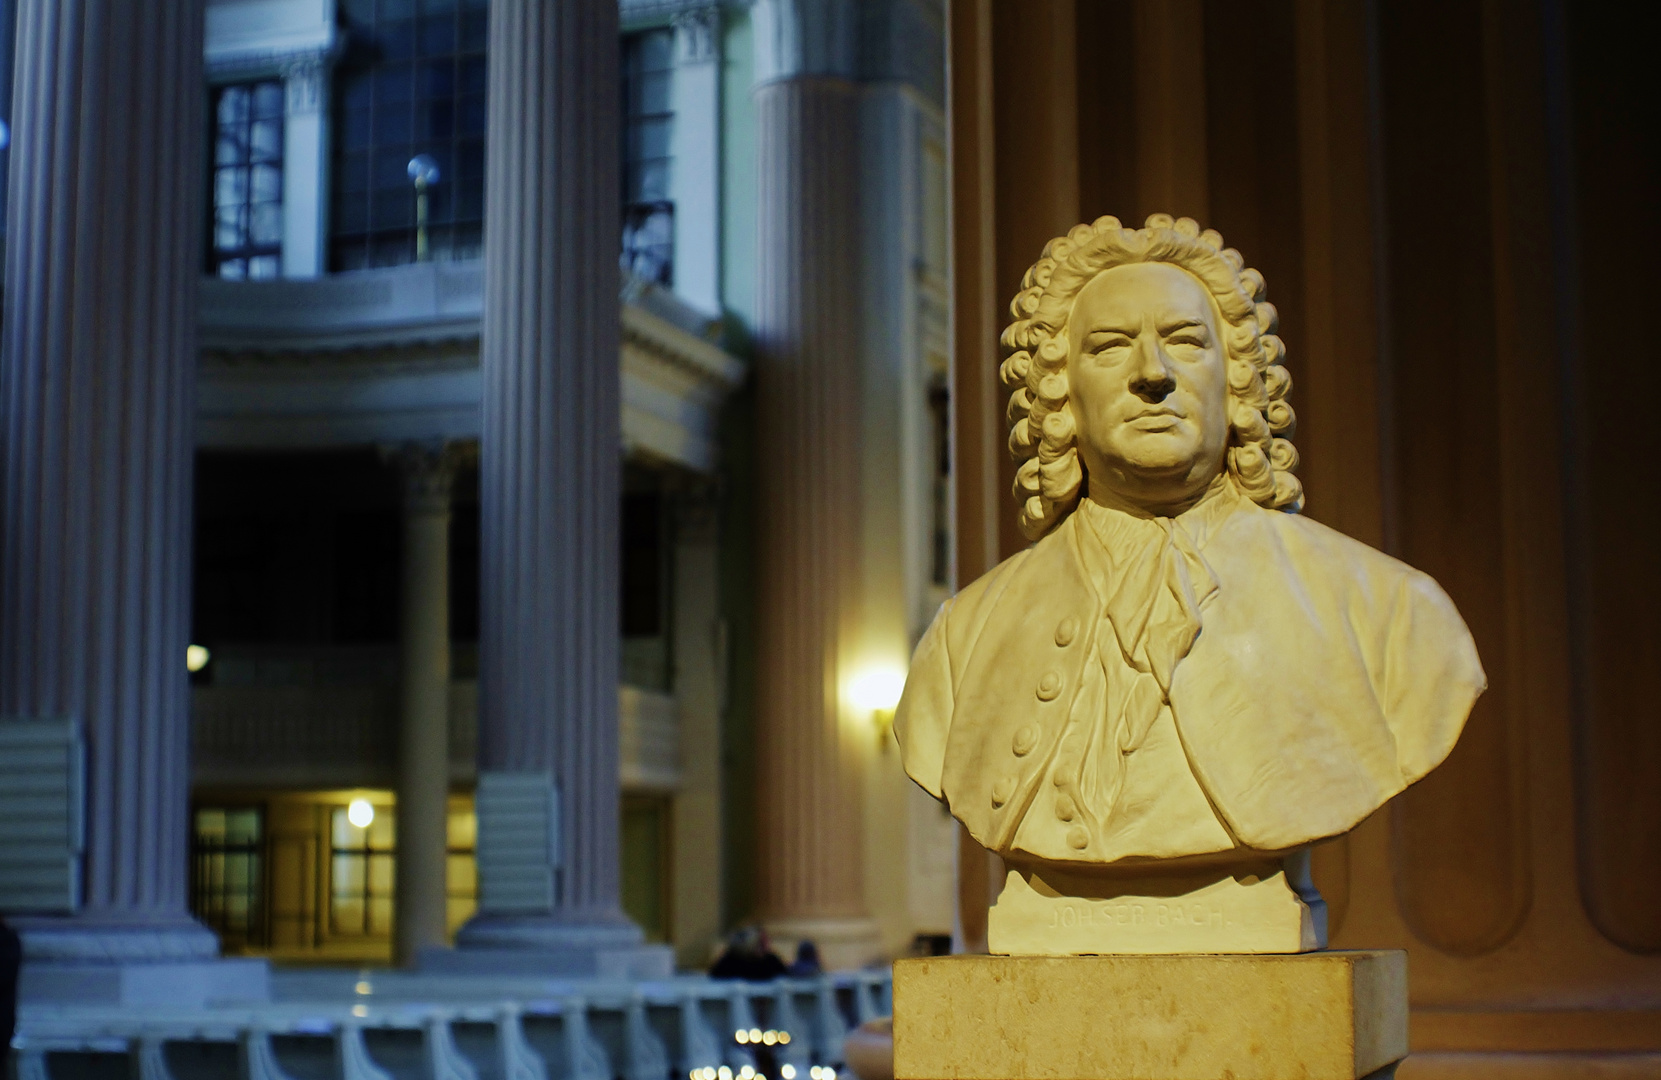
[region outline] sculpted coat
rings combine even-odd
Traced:
[[[1002,853],[1048,860],[1097,862],[1196,855],[1241,846],[1266,852],[1288,849],[1346,831],[1445,759],[1485,681],[1474,647],[1454,606],[1429,576],[1307,518],[1260,508],[1227,486],[1174,523],[1199,559],[1198,634],[1172,673],[1168,704],[1160,702],[1148,733],[1106,732],[1100,692],[1081,710],[1090,668],[1120,679],[1135,669],[1120,661],[1124,651],[1104,592],[1087,565],[1092,507],[1071,516],[1032,548],[1010,558],[945,604],[918,646],[895,725],[910,776],[951,808],[981,845]],[[1091,797],[1089,774],[1120,765],[1124,776],[1111,807]]]

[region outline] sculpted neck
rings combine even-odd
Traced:
[[[1131,496],[1096,481],[1086,475],[1087,497],[1099,506],[1141,518],[1176,517],[1207,501],[1224,494],[1231,482],[1225,471],[1219,471],[1205,487],[1167,498]]]

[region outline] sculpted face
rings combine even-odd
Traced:
[[[1222,471],[1228,432],[1225,354],[1213,301],[1201,283],[1176,266],[1157,262],[1128,264],[1102,271],[1079,292],[1069,318],[1068,394],[1091,499],[1106,505],[1133,505],[1152,512],[1195,501]]]

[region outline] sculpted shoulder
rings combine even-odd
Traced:
[[[1381,601],[1394,595],[1403,586],[1453,611],[1452,603],[1430,575],[1384,552],[1313,519],[1251,505],[1240,517],[1249,528],[1266,529],[1277,538],[1279,547],[1301,577],[1347,586]],[[1253,543],[1249,540],[1236,551],[1233,545],[1224,545],[1225,561],[1232,555],[1250,556]]]

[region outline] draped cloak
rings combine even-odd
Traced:
[[[1450,599],[1428,575],[1309,519],[1261,508],[1228,483],[1177,518],[1144,518],[1086,503],[1035,545],[1003,562],[943,605],[916,651],[894,724],[908,775],[950,808],[980,844],[1009,856],[1089,863],[1196,855],[1241,848],[1278,852],[1346,831],[1446,758],[1486,681],[1471,636]]]

